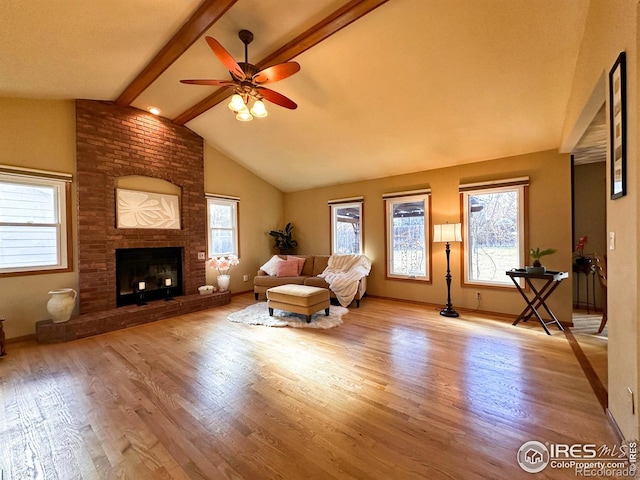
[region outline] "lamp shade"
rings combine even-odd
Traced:
[[[253,120],[253,117],[246,106],[245,106],[237,112],[236,118],[237,120],[245,122]]]
[[[241,110],[246,107],[243,99],[240,95],[236,94],[234,94],[231,98],[231,100],[228,105],[228,108],[235,112],[239,112]]]
[[[434,243],[455,242],[462,242],[461,229],[461,223],[451,224],[447,223],[447,224],[434,225],[433,240]]]
[[[269,114],[268,113],[264,104],[261,100],[256,100],[253,105],[253,106],[250,111],[251,114],[256,117],[261,118],[265,117]]]

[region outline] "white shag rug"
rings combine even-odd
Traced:
[[[342,315],[348,313],[348,309],[344,307],[331,305],[329,315],[326,317],[324,309],[312,315],[311,322],[307,324],[305,315],[274,309],[273,316],[269,316],[268,308],[266,302],[261,302],[249,306],[242,310],[231,314],[227,317],[229,321],[237,323],[243,323],[253,325],[261,325],[273,327],[283,327],[288,326],[296,328],[330,329],[343,324]]]

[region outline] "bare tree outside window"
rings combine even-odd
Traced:
[[[467,240],[468,244],[466,249],[468,270],[466,278],[470,281],[474,281],[509,285],[510,279],[505,275],[505,271],[521,266],[520,223],[520,190],[516,188],[512,190],[490,191],[479,193],[470,193],[466,195],[467,227]]]
[[[393,273],[402,274],[410,276],[419,276],[425,274],[424,241],[424,223],[415,223],[410,219],[394,219],[394,228]]]
[[[389,230],[387,234],[388,241],[389,275],[393,276],[425,279],[427,275],[427,261],[426,208],[427,202],[424,197],[405,197],[387,200],[387,209]]]
[[[332,234],[332,242],[333,248],[332,253],[339,254],[360,254],[362,249],[361,228],[361,203],[354,204],[332,205],[332,219],[333,223]]]

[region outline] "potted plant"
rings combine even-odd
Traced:
[[[273,230],[269,232],[270,236],[274,237],[275,246],[278,250],[280,254],[289,254],[293,253],[294,249],[298,245],[297,241],[293,239],[292,232],[294,228],[290,222],[285,225],[284,230]]]
[[[579,266],[588,266],[589,269],[592,262],[591,258],[585,256],[584,251],[585,246],[588,242],[588,236],[580,237],[574,249],[575,254],[576,258],[574,263]]]
[[[529,255],[534,259],[533,266],[526,266],[526,272],[536,274],[542,274],[546,272],[546,267],[542,266],[540,260],[541,257],[555,253],[557,249],[549,248],[541,251],[539,247],[538,248],[529,250]]]

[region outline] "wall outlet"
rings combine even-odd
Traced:
[[[205,260],[205,252],[198,252],[198,260]]]
[[[477,300],[480,301],[481,299],[481,292],[477,292]]]
[[[243,274],[243,281],[246,282],[249,280],[249,275],[245,274],[244,276]]]

